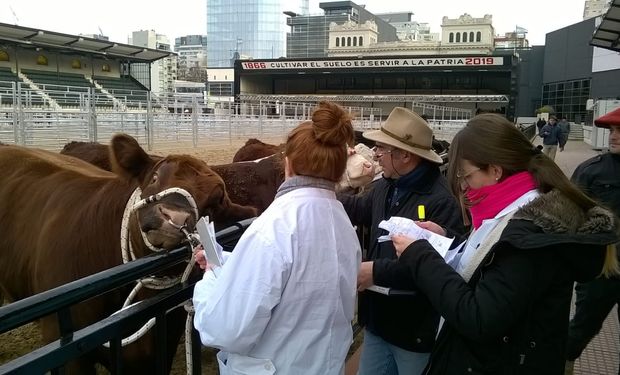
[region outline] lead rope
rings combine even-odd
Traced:
[[[128,200],[123,215],[121,226],[121,253],[124,264],[136,259],[129,233],[129,220],[133,212],[147,205],[158,201],[170,194],[179,194],[186,198],[194,213],[196,220],[199,216],[197,205],[191,194],[182,188],[170,188],[141,200],[141,190],[138,186]],[[159,290],[167,289],[181,282],[187,281],[195,264],[193,253],[181,277],[147,277],[139,280],[126,299],[121,309],[112,315],[116,314],[140,302],[130,303],[143,287]],[[188,313],[185,332],[186,340],[185,344],[187,373],[191,374],[193,359],[191,350],[192,344],[192,326],[194,311],[191,299],[182,304]],[[135,333],[121,341],[121,346],[129,345],[143,336],[155,323],[155,318],[152,318]],[[197,238],[186,230],[184,225],[180,226],[168,219],[169,224],[176,227],[184,233],[192,246],[196,245]],[[160,252],[164,250],[151,244],[144,232],[140,230],[143,241],[152,252]],[[108,349],[110,345],[108,341],[104,346]]]

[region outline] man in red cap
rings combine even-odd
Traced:
[[[573,361],[577,359],[593,337],[599,332],[605,319],[615,305],[620,303],[620,278],[599,278],[587,283],[578,283],[575,288],[576,294],[576,312],[569,325],[569,334],[567,348],[567,374],[572,373]],[[581,187],[588,195],[611,209],[615,214],[620,216],[620,108],[594,121],[596,126],[609,129],[609,152],[601,154],[586,161],[577,167],[571,180]]]

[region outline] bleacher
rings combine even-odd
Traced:
[[[0,67],[0,81],[7,82],[15,82],[19,81],[19,80],[18,76],[14,73],[12,72],[11,68],[5,67]]]
[[[38,87],[61,106],[65,107],[70,106],[78,106],[83,105],[84,95],[88,93],[88,89],[91,87],[91,83],[81,74],[66,73],[45,71],[40,70],[22,69],[21,73],[36,84]]]
[[[0,105],[13,105],[13,88],[15,82],[20,81],[17,75],[13,73],[11,69],[7,67],[0,67]]]
[[[117,99],[123,102],[127,107],[144,107],[147,100],[147,88],[142,85],[136,80],[130,77],[113,78],[107,77],[93,77],[94,80]]]

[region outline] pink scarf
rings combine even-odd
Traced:
[[[479,228],[483,220],[493,218],[506,207],[527,192],[536,188],[536,183],[532,175],[528,171],[523,171],[515,174],[496,184],[485,186],[479,189],[467,189],[465,195],[469,201],[475,203],[470,209],[472,217],[472,222],[475,229]]]

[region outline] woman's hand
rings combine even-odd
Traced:
[[[205,255],[203,246],[201,245],[197,245],[193,250],[193,255],[195,259],[196,262],[202,270],[206,270],[209,266]]]
[[[396,234],[391,236],[392,241],[395,248],[397,257],[400,257],[401,255],[408,246],[416,240],[413,238],[399,234]],[[358,283],[359,285],[359,280]]]
[[[358,274],[357,283],[357,289],[359,292],[363,291],[370,286],[373,285],[373,267],[374,261],[367,261],[361,263],[360,269]]]
[[[446,231],[439,225],[431,221],[417,221],[414,223],[420,227],[442,236],[446,236]]]

